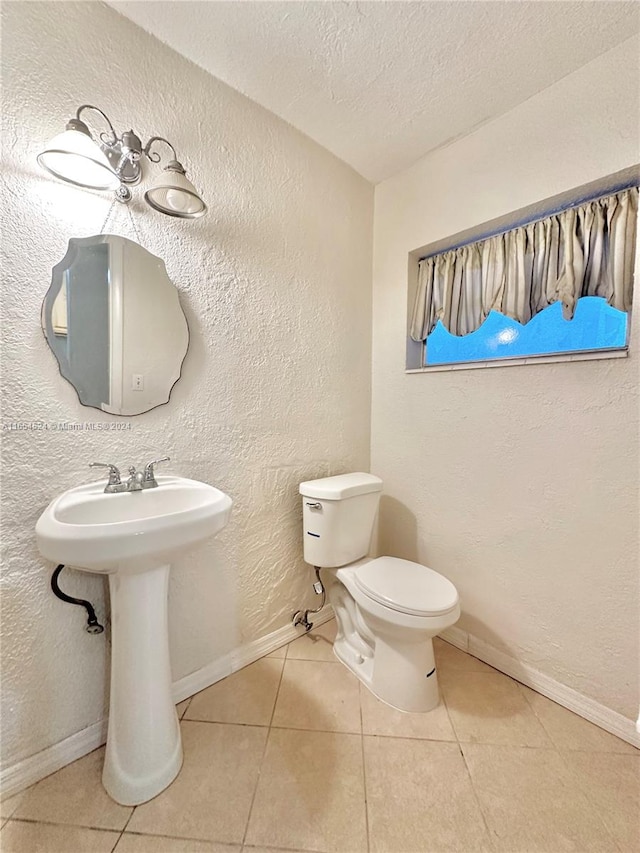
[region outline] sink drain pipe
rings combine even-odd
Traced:
[[[316,576],[316,581],[313,585],[314,593],[322,596],[320,604],[316,609],[308,609],[304,611],[296,611],[292,618],[294,627],[303,626],[307,632],[313,627],[313,623],[308,621],[309,614],[315,614],[320,612],[324,606],[326,601],[326,592],[320,577],[321,567],[314,567]]]
[[[92,634],[98,634],[104,632],[104,627],[98,622],[95,611],[92,605],[89,601],[73,597],[66,594],[62,591],[58,585],[58,578],[65,566],[64,564],[59,564],[53,573],[51,580],[51,587],[54,594],[63,601],[76,605],[83,606],[86,610],[88,615],[86,631]]]

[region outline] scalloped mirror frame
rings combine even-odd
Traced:
[[[169,277],[163,260],[133,241],[118,235],[101,234],[83,238],[71,238],[64,258],[53,267],[51,284],[43,300],[41,322],[45,338],[58,362],[60,373],[75,389],[81,404],[112,414],[129,417],[144,413],[169,402],[172,390],[180,376],[189,345],[189,330],[177,289]]]

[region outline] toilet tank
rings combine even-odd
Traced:
[[[303,508],[303,537],[305,561],[314,566],[325,568],[335,568],[349,564],[367,555],[369,549],[383,481],[374,475],[363,473],[351,473],[300,483],[299,491],[302,496]]]

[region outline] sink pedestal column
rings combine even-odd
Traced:
[[[107,744],[102,783],[114,801],[124,805],[136,805],[153,798],[172,782],[181,768],[183,756],[179,724],[173,699],[168,639],[167,597],[170,566],[165,565],[143,572],[130,574],[120,573],[109,574],[112,645],[110,701]]]

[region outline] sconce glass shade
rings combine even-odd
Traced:
[[[74,185],[97,189],[117,189],[120,184],[120,180],[111,167],[104,153],[87,132],[76,126],[72,120],[65,131],[53,138],[44,151],[36,157],[40,165],[56,177]],[[81,121],[75,124],[84,126]]]
[[[203,215],[208,208],[184,173],[183,167],[176,161],[171,161],[156,179],[145,193],[145,199],[150,206],[161,213],[181,218],[197,218]]]

